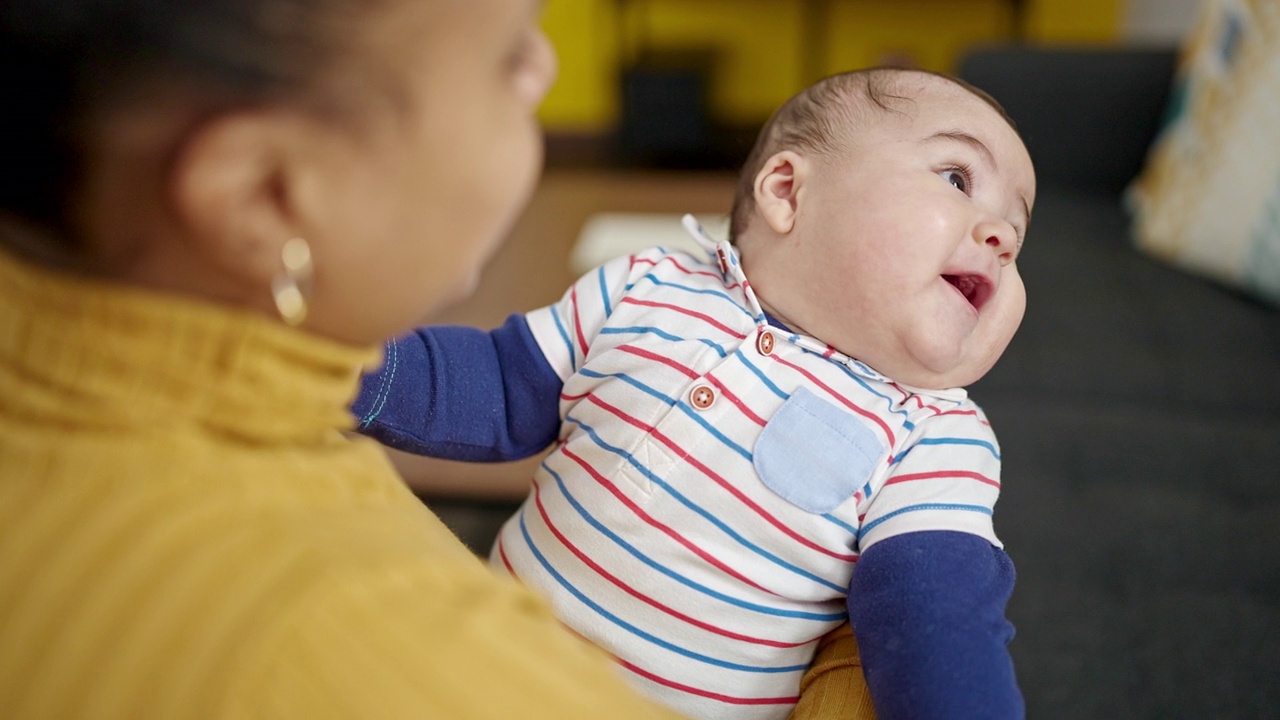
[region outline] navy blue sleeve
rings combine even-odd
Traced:
[[[424,327],[388,343],[383,368],[365,376],[352,408],[358,431],[394,448],[417,454],[466,461],[495,462],[519,459],[536,454],[555,440],[559,430],[559,396],[563,383],[543,355],[522,315],[511,315],[503,326],[490,331],[458,326]]]
[[[921,531],[888,538],[866,549],[855,568],[849,595],[850,615],[876,713],[880,720],[932,718],[998,720],[1025,717],[1025,707],[1007,647],[1015,631],[1003,614],[1016,578],[1012,562],[1004,552],[978,536],[954,531]]]

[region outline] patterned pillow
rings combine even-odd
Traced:
[[[1128,199],[1134,214],[1134,234],[1139,247],[1153,256],[1242,289],[1280,306],[1280,0],[1204,0],[1200,17],[1184,48],[1165,126],[1150,151],[1144,170],[1129,189]]]

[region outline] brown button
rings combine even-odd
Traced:
[[[717,255],[720,269],[723,274],[728,274],[729,266],[726,255],[723,249],[717,247]]]
[[[772,333],[766,330],[760,333],[756,342],[757,349],[760,354],[767,356],[771,354],[774,348],[775,341]]]
[[[716,396],[713,388],[707,385],[699,385],[694,387],[690,394],[690,400],[694,407],[701,410],[708,409],[714,403]]]

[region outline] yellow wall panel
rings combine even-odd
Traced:
[[[637,22],[647,26],[648,45],[656,50],[701,47],[713,49],[718,55],[712,78],[711,110],[716,119],[732,121],[768,115],[778,105],[791,95],[801,80],[799,32],[800,3],[774,0],[650,0],[638,4]]]
[[[835,72],[891,62],[909,62],[929,70],[952,73],[961,54],[973,45],[1008,38],[1012,31],[1012,10],[1007,0],[918,0],[892,2],[885,0],[859,0],[833,3],[828,72]]]
[[[1114,41],[1118,37],[1124,8],[1124,0],[1028,0],[1026,30],[1029,40],[1050,43],[1105,43]]]
[[[703,48],[713,50],[718,56],[711,79],[711,110],[717,120],[738,125],[758,122],[815,76],[895,60],[910,60],[928,69],[950,72],[967,47],[1014,36],[1012,0],[829,0],[827,17],[815,24],[805,22],[804,2],[786,0],[548,0],[542,23],[560,55],[560,76],[539,114],[550,131],[598,133],[610,131],[619,115],[618,78],[625,61],[643,47],[658,51]],[[1023,31],[1032,42],[1110,42],[1118,36],[1124,0],[1025,0]],[[814,28],[825,34],[822,53],[814,55]]]
[[[540,118],[548,129],[571,132],[604,132],[616,121],[618,108],[616,79],[620,64],[615,0],[550,0],[544,8],[542,26],[556,49],[559,59],[559,75],[541,107]]]

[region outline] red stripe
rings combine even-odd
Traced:
[[[679,263],[675,256],[671,255],[667,255],[660,260],[654,260],[646,258],[633,260],[633,264],[636,262],[643,262],[655,266],[664,262],[668,262],[673,265],[682,272],[689,275],[701,275],[721,280],[723,279],[722,275],[716,272],[700,270],[693,270],[686,268]],[[738,286],[736,282],[733,285],[727,286],[728,290]]]
[[[741,705],[772,705],[795,704],[800,700],[798,696],[767,698],[743,698],[730,696],[678,683],[644,670],[624,660],[618,659],[619,663],[628,670],[658,684],[680,691],[730,704]]]
[[[582,354],[581,363],[585,363],[586,356],[588,352],[588,346],[582,331],[578,302],[575,285],[571,290],[571,302],[574,314],[574,327]]]
[[[820,387],[848,408],[858,414],[869,419],[878,425],[886,436],[889,447],[894,447],[896,442],[893,432],[883,420],[876,415],[858,406],[833,389],[810,372],[793,363],[781,358],[776,354],[770,354],[769,357],[782,364],[795,370],[803,375],[816,385]]]
[[[501,560],[511,576],[512,577],[518,580],[519,578],[511,563],[506,553],[501,534],[497,538],[498,549]]]
[[[723,282],[724,278],[723,275],[717,272],[705,271],[697,271],[686,269],[678,263],[674,257],[670,257],[670,262],[678,269],[687,274],[694,274],[703,275],[714,278]],[[724,289],[732,289],[738,287],[739,283],[735,281],[734,284],[726,285]]]
[[[1000,483],[976,472],[957,470],[944,470],[931,472],[907,474],[894,476],[885,482],[886,485],[912,481],[943,478],[966,478],[976,480],[982,483],[998,488],[1000,487]]]
[[[696,318],[736,338],[743,339],[746,335],[738,332],[721,323],[710,316],[673,304],[642,300],[627,295],[620,303],[633,304],[648,307],[668,309],[687,316]]]
[[[593,395],[588,400],[631,425],[649,433],[669,448],[677,452],[680,457],[728,492],[770,524],[783,533],[809,548],[834,558],[856,563],[857,555],[839,553],[821,546],[797,533],[748,497],[740,490],[695,458],[664,434],[652,426],[643,423]]]
[[[950,411],[939,412],[939,416],[955,415],[972,416],[978,419],[979,413],[975,410],[948,410]],[[979,423],[985,426],[991,427],[990,421],[979,418]]]
[[[695,378],[699,377],[698,373],[687,367],[674,361],[669,358],[635,346],[629,345],[620,345],[615,349],[652,361],[658,362],[674,369],[691,378]]]
[[[540,488],[535,481],[534,488],[535,503],[546,526],[559,541],[582,562],[611,583],[633,597],[665,613],[686,623],[725,637],[744,642],[779,648],[789,648],[798,647],[813,642],[813,640],[798,642],[785,642],[763,639],[735,633],[688,616],[643,594],[607,571],[583,552],[558,530],[541,501]]]
[[[904,389],[896,383],[890,383],[891,386],[904,396],[899,404],[905,404],[909,401],[914,401],[918,408],[932,411],[935,416],[945,414],[940,409],[933,405],[926,406],[918,394],[912,393]]]
[[[934,405],[925,405],[917,394],[911,393],[895,383],[890,385],[903,394],[903,400],[900,402],[904,403],[908,400],[914,400],[919,408],[929,410],[933,412],[935,416],[957,415],[976,416],[979,414],[976,410],[951,410],[943,411]],[[989,422],[982,420],[982,424],[990,426]]]
[[[668,256],[663,260],[668,261],[678,269],[686,274],[693,275],[701,275],[714,278],[718,280],[722,279],[721,274],[715,272],[699,270],[690,270],[681,265],[674,256]]]
[[[778,596],[776,592],[770,590],[751,580],[723,562],[697,546],[669,526],[652,517],[627,497],[610,481],[597,471],[584,459],[572,452],[567,446],[563,446],[562,454],[573,460],[591,475],[600,485],[608,490],[637,516],[653,527],[659,530],[711,565],[749,586],[771,595]]]
[[[766,421],[748,408],[742,401],[722,384],[718,379],[708,374],[705,378],[718,389],[720,390],[722,396],[726,398],[742,411],[751,420],[762,427],[766,425]]]

